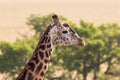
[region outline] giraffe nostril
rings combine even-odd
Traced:
[[[81,42],[84,40],[80,38],[79,39],[78,37],[78,41]]]

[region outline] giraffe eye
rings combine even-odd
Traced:
[[[61,32],[65,34],[69,32],[66,30]]]

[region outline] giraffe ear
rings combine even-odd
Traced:
[[[64,27],[68,27],[70,26],[66,23],[64,23],[63,25]]]

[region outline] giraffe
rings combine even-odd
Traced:
[[[70,27],[67,23],[61,24],[57,15],[53,15],[52,17],[53,21],[53,24],[50,24],[46,29],[44,33],[41,37],[41,39],[40,39],[36,48],[31,58],[28,62],[23,70],[19,75],[16,80],[43,80],[45,74],[47,70],[51,55],[52,51],[52,49],[53,49],[55,45],[65,45],[63,46],[70,45],[75,45],[84,46],[85,44],[84,40],[80,38],[76,32],[72,29]]]

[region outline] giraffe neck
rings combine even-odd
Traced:
[[[38,44],[38,45],[35,51],[34,52],[33,56],[31,58],[27,64],[22,72],[18,77],[17,80],[43,80],[43,78],[45,74],[48,67],[48,63],[49,63],[52,50],[52,45],[50,41],[50,36],[49,36],[45,34],[42,38]]]

